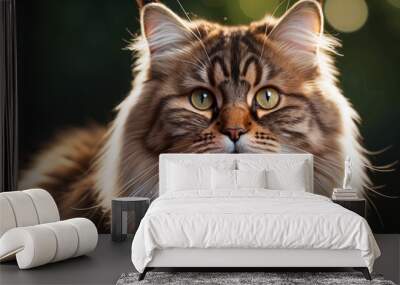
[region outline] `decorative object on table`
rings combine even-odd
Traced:
[[[342,189],[347,190],[352,190],[352,188],[350,184],[351,183],[352,175],[352,165],[350,156],[347,156],[345,160],[344,178],[343,181]]]
[[[111,232],[113,241],[122,241],[126,239],[128,235],[134,235],[139,225],[141,220],[145,214],[150,204],[150,199],[143,197],[121,197],[112,199],[112,221]]]
[[[61,221],[57,207],[53,198],[48,192],[42,189],[29,189],[31,190],[7,192],[0,193],[0,211],[1,216],[0,231],[0,261],[7,261],[16,259],[20,269],[26,269],[83,255],[95,249],[98,240],[98,236],[96,227],[90,220],[83,218],[77,218]]]
[[[364,199],[357,198],[355,199],[350,199],[352,200],[344,199],[333,199],[332,201],[337,204],[338,204],[347,209],[365,218],[366,218],[366,200]]]
[[[348,155],[345,160],[344,172],[344,176],[342,188],[334,188],[332,195],[332,199],[335,200],[357,200],[358,198],[357,191],[351,187],[352,171],[352,164],[351,159]]]
[[[355,200],[359,199],[358,195],[356,190],[350,190],[339,188],[334,188],[332,195],[332,199],[335,200]]]
[[[343,284],[362,285],[366,284],[385,285],[396,285],[392,281],[384,280],[383,275],[372,274],[373,282],[364,279],[362,273],[358,272],[149,272],[146,280],[138,281],[138,277],[139,273],[133,273],[124,274],[119,278],[116,284],[121,285],[152,284],[164,285],[187,284],[192,284],[194,279],[197,284],[211,284],[215,285],[236,284],[246,285],[257,284],[273,285],[278,284],[323,284],[330,285]]]

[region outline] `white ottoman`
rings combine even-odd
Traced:
[[[0,193],[0,262],[16,258],[18,265],[20,269],[26,269],[86,254],[95,249],[98,239],[98,235],[96,227],[90,220],[83,218],[76,218],[63,221],[59,221],[60,217],[57,207],[53,198],[47,191],[40,189],[29,189],[31,190],[7,192]]]

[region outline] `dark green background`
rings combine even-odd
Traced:
[[[104,0],[44,0],[24,1],[17,1],[18,34],[19,104],[20,148],[21,168],[25,165],[33,153],[56,133],[69,126],[82,126],[91,122],[107,123],[114,117],[112,110],[130,90],[132,57],[129,51],[123,50],[132,34],[138,32],[138,11],[134,0],[120,0],[116,1]],[[326,29],[340,39],[344,46],[339,50],[344,56],[338,58],[338,65],[341,72],[341,86],[362,118],[361,130],[366,147],[371,150],[379,150],[389,146],[393,146],[388,150],[371,158],[376,165],[388,164],[400,158],[400,91],[400,77],[399,73],[400,57],[400,9],[392,5],[386,0],[368,0],[369,17],[362,29],[352,33],[340,33],[326,24]],[[182,5],[195,16],[230,24],[245,24],[251,20],[241,11],[237,0],[209,0],[197,1],[181,0]],[[384,227],[379,223],[377,216],[370,212],[369,220],[376,232],[400,233],[400,200],[371,195],[384,222]],[[387,173],[375,173],[372,177],[377,185],[387,185],[381,192],[390,195],[400,195],[400,171],[396,171]],[[267,0],[250,0],[257,4],[265,2],[265,12],[273,12],[274,6]],[[170,0],[164,2],[175,11],[182,15],[181,11],[176,1]],[[275,14],[280,15],[287,8],[285,3]]]

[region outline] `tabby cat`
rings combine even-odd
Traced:
[[[343,175],[343,162],[346,155],[351,157],[353,165],[353,187],[361,190],[370,183],[366,171],[369,163],[359,142],[359,133],[356,123],[360,118],[337,86],[337,71],[332,62],[337,41],[323,33],[323,17],[320,4],[316,1],[303,0],[296,3],[279,19],[269,16],[245,26],[226,26],[203,20],[192,21],[180,18],[164,5],[157,3],[143,4],[150,1],[141,1],[141,35],[129,46],[136,56],[133,88],[126,98],[117,108],[118,114],[109,128],[94,126],[64,132],[46,149],[36,156],[31,167],[23,175],[20,188],[38,186],[50,191],[58,203],[62,217],[86,216],[92,219],[102,232],[109,230],[110,201],[112,197],[133,195],[157,197],[159,153],[245,153],[310,152],[315,156],[315,192],[330,196],[333,187],[340,185]]]

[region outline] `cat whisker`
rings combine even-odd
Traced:
[[[336,167],[336,171],[342,171],[343,166],[332,161],[323,158],[317,155],[314,155],[314,164],[319,171],[322,171],[324,176],[327,175],[332,176],[331,172],[332,171],[322,167],[329,165]],[[390,196],[377,191],[377,189],[366,183],[363,186],[371,192],[381,197],[393,199],[399,199],[400,196]],[[364,164],[365,167],[369,169],[376,170],[382,172],[386,172],[393,171],[385,169],[385,168],[394,166],[398,161],[394,162],[394,163],[380,167],[372,166],[373,165]],[[378,212],[376,207],[370,198],[364,190],[360,189],[361,194],[365,197],[372,206],[378,217],[382,225],[382,220]],[[303,149],[294,146],[290,146],[290,147],[304,151]],[[380,190],[384,187],[379,187]],[[316,176],[315,178],[317,181],[318,179]]]
[[[317,164],[328,166],[333,169],[337,170],[342,171],[344,166],[343,164],[340,164],[330,160],[323,158],[322,157],[317,155],[313,155],[314,161]]]
[[[188,30],[192,31],[191,32],[196,38],[200,43],[207,57],[210,64],[211,64],[211,60],[209,56],[205,46],[203,42],[200,37],[201,35],[201,34],[197,26],[198,25],[194,25],[198,33],[198,35],[196,35],[188,26]],[[188,14],[179,0],[176,0],[181,9],[190,23],[193,23]]]
[[[264,53],[265,47],[265,41],[268,37],[267,33],[268,29],[268,25],[266,25],[264,33],[264,36],[262,48],[259,58],[261,61]],[[285,1],[281,1],[276,7],[271,15],[271,17],[273,17],[277,11],[281,6],[284,2]]]
[[[127,40],[128,39],[123,39],[123,40],[128,46],[122,49],[123,50],[129,50],[129,45],[133,44],[132,43],[132,40],[130,40],[137,37],[137,35],[136,35],[129,30],[129,28],[124,29],[126,30],[126,31],[129,35],[131,39]]]
[[[367,199],[368,203],[374,210],[374,211],[378,218],[380,223],[382,226],[383,227],[384,227],[384,223],[382,218],[375,204],[365,191],[361,189],[362,190],[360,190],[364,198],[365,197]]]
[[[180,141],[179,144],[174,145],[166,149],[165,148],[165,152],[184,152],[188,150],[190,151],[191,148],[196,147],[201,147],[204,143],[203,139],[197,142],[193,142],[192,140],[186,139],[188,140]]]
[[[399,161],[395,161],[389,164],[380,166],[372,165],[366,165],[366,169],[367,168],[372,171],[383,172],[392,172],[396,170],[396,168],[391,168],[393,167],[399,163]]]
[[[288,0],[287,1],[287,3],[285,11],[287,11],[289,8],[290,2],[292,1]]]
[[[200,70],[205,69],[204,66],[200,66],[200,65],[194,62],[183,60],[182,61],[182,62],[193,65],[194,66],[198,69]]]
[[[150,175],[153,175],[154,171],[157,169],[158,165],[159,164],[156,164],[150,167],[144,169],[146,170],[140,172],[126,182],[121,188],[121,192],[124,192],[127,191],[125,190],[130,188],[136,184],[140,184],[140,182]]]
[[[324,147],[326,149],[333,153],[337,154],[341,155],[339,154],[343,154],[342,152],[337,149],[325,144]]]
[[[157,162],[143,169],[138,173],[127,181],[121,188],[121,189],[117,194],[117,196],[120,196],[125,193],[136,184],[141,184],[141,181],[146,180],[147,180],[146,177],[150,175],[154,175],[153,173],[158,170],[158,162]]]
[[[390,196],[376,191],[374,188],[367,185],[363,186],[368,189],[370,191],[377,195],[385,198],[396,199],[400,199],[400,196]]]
[[[333,169],[340,171],[344,170],[343,169],[343,165],[341,164],[339,164],[317,156],[314,156],[314,162],[321,165],[328,166]]]
[[[201,65],[202,69],[206,70],[207,68],[206,66],[200,58],[193,54],[194,53],[186,49],[184,49],[181,51],[184,55],[185,54],[189,56],[195,60],[195,62]]]
[[[343,165],[341,164],[335,163],[334,161],[328,160],[327,159],[315,154],[313,154],[314,158],[314,160],[320,160],[329,164],[336,166],[340,168],[343,168]],[[292,145],[288,145],[282,144],[282,146],[285,146],[287,148],[292,148],[301,151],[303,153],[308,153],[307,151],[303,149]],[[290,153],[289,151],[288,153]]]
[[[330,181],[331,181],[333,185],[336,181],[337,177],[341,174],[343,167],[343,166],[332,161],[326,159],[314,154],[314,167],[317,172],[319,172],[320,176],[324,177]],[[303,149],[295,146],[284,145],[286,148],[299,150],[304,153],[305,152],[307,152]],[[325,192],[329,195],[331,195],[331,190],[326,190],[326,187],[322,187],[320,184],[321,188],[320,190]],[[318,181],[318,176],[313,177]]]
[[[330,167],[339,171],[343,171],[343,169],[344,165],[336,163],[332,161],[327,160],[317,156],[314,156],[314,162],[318,164],[326,165]]]
[[[158,178],[158,173],[153,176],[151,176],[145,179],[145,181],[141,183],[136,185],[132,185],[132,187],[131,188],[127,188],[122,191],[118,191],[118,197],[125,196],[125,195],[130,196],[137,196],[140,194],[144,196],[148,196],[148,192],[152,192],[154,190],[154,186],[157,184]],[[146,186],[150,183],[154,184],[149,187]],[[156,178],[157,178],[156,182],[152,181]]]
[[[332,172],[341,172],[343,171],[342,168],[338,167],[334,165],[330,165],[325,163],[319,162],[317,161],[319,160],[314,160],[314,165],[324,170],[328,173],[332,173],[334,175],[336,174]]]
[[[255,140],[253,141],[252,142],[252,143],[260,146],[261,145],[266,145],[279,148],[280,146],[280,144],[274,141],[270,140]]]
[[[151,191],[155,189],[153,188],[158,184],[158,180],[159,176],[158,173],[148,178],[145,182],[141,184],[139,188],[135,188],[133,192],[129,193],[129,196],[145,196],[147,197],[149,193],[147,192],[158,192],[156,191]],[[148,185],[151,184],[150,186]]]
[[[319,172],[320,175],[324,176],[324,177],[332,182],[332,184],[335,184],[338,178],[339,177],[340,177],[343,170],[343,166],[339,164],[335,163],[331,161],[318,156],[319,155],[314,155],[314,165],[315,171]],[[322,190],[330,194],[332,193],[330,192],[324,188],[320,189]],[[317,179],[317,176],[314,177]]]
[[[277,145],[271,144],[273,143],[264,145],[266,147],[264,148],[257,144],[252,143],[254,144],[249,145],[252,149],[261,150],[259,151],[266,152],[277,152],[278,148],[277,150]]]
[[[333,183],[337,181],[338,173],[332,172],[334,171],[330,171],[326,169],[325,169],[319,165],[314,164],[314,168],[315,172],[319,173],[320,176],[323,176],[329,180],[331,180]]]
[[[93,209],[97,209],[102,207],[101,202],[98,203],[90,207],[81,207],[83,208],[77,207],[70,207],[70,209],[77,210],[77,211],[81,211]],[[75,203],[79,205],[79,204],[91,194],[92,193],[88,191],[84,193]]]
[[[152,201],[159,196],[159,192],[158,191],[154,191],[156,192],[152,193],[151,197],[150,195],[149,197],[151,201]]]
[[[94,209],[101,207],[101,203],[99,203],[99,204],[88,207],[81,208],[71,207],[71,209],[79,211],[82,211]]]
[[[318,167],[314,165],[314,171],[318,173],[320,177],[323,177],[328,180],[333,184],[336,184],[338,177],[339,176],[335,175],[332,173],[325,171],[321,168],[318,168]],[[331,192],[334,189],[330,189]]]
[[[318,187],[319,185],[319,191],[324,193],[320,193],[322,194],[325,193],[326,196],[330,196],[331,194],[330,190],[327,189],[324,185],[325,185],[318,177],[314,177],[314,182]]]
[[[385,152],[393,147],[394,146],[390,145],[386,147],[381,149],[382,150],[373,151],[365,149],[364,148],[365,153],[369,154],[370,155],[376,155],[381,154]]]
[[[397,160],[393,162],[386,165],[378,166],[374,165],[369,161],[367,161],[363,160],[362,162],[364,167],[365,167],[370,170],[380,172],[391,172],[395,170],[395,168],[391,168],[394,166],[399,163],[398,162]],[[365,149],[363,149],[363,153],[364,152],[369,155],[369,151]],[[331,149],[332,151],[332,148],[328,146],[326,146],[327,149]],[[383,148],[382,152],[387,150],[388,148],[384,149]],[[341,152],[335,151],[338,153],[340,153]],[[379,155],[379,152],[378,153]]]
[[[216,151],[221,150],[221,147],[219,147],[213,146],[215,147],[210,147],[203,149],[201,149],[195,152],[196,153],[206,153]]]
[[[134,38],[138,35],[136,35],[132,32],[131,32],[129,28],[126,28],[126,30],[131,37],[132,38]]]
[[[129,180],[129,182],[125,184],[125,185],[117,194],[117,196],[120,196],[128,191],[133,188],[136,188],[137,185],[143,186],[142,185],[147,182],[143,182],[143,181],[147,181],[150,178],[147,176],[151,175],[156,175],[153,173],[147,173],[147,174],[140,176],[136,176]],[[151,177],[153,176],[149,176]]]

